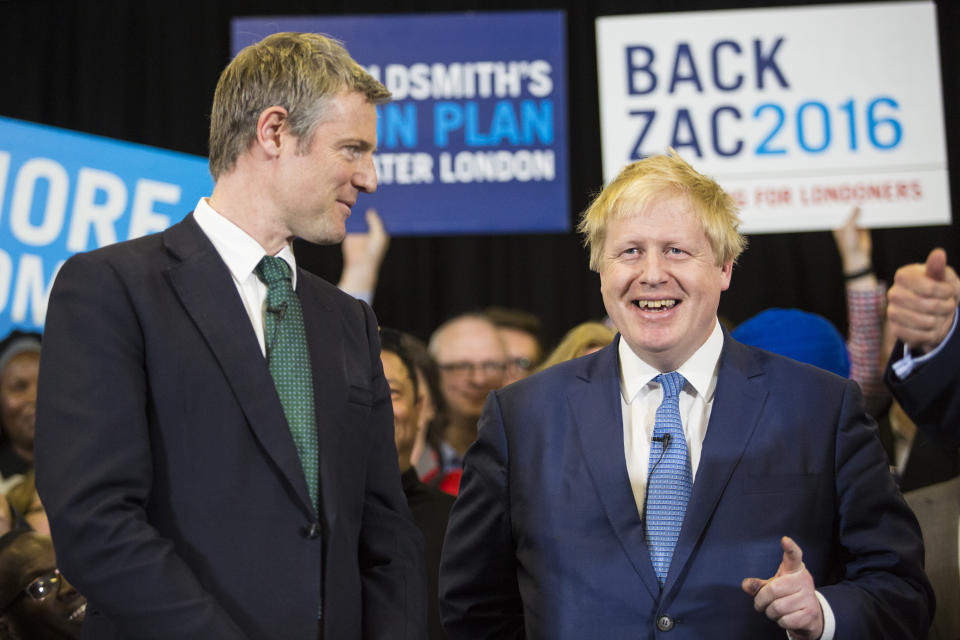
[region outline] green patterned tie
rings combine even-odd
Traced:
[[[265,256],[255,269],[258,278],[267,285],[266,307],[264,333],[268,366],[281,402],[305,475],[311,500],[315,508],[318,508],[318,450],[316,417],[314,403],[312,369],[306,340],[302,310],[291,284],[291,274],[288,264],[281,258]]]

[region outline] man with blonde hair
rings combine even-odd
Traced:
[[[243,49],[221,74],[211,113],[210,164],[216,187],[189,216],[163,233],[76,256],[64,264],[51,294],[40,374],[37,420],[37,483],[50,520],[61,568],[88,599],[86,638],[300,639],[423,638],[426,613],[422,542],[403,497],[393,437],[390,391],[383,376],[376,319],[369,307],[298,267],[291,246],[294,237],[321,244],[339,243],[359,193],[375,191],[376,105],[389,99],[389,92],[357,64],[337,42],[316,34],[280,33]]]
[[[610,346],[583,358],[562,363],[490,395],[481,418],[478,440],[465,457],[460,493],[451,515],[441,566],[441,611],[449,638],[522,637],[581,640],[616,638],[737,639],[923,638],[930,623],[933,596],[922,568],[922,547],[917,524],[895,486],[855,384],[827,372],[735,342],[721,329],[716,316],[721,293],[730,286],[733,265],[745,245],[734,203],[716,182],[702,175],[673,153],[632,163],[596,198],[581,220],[606,309],[620,333]]]

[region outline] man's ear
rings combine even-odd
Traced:
[[[284,107],[276,105],[267,108],[260,115],[257,122],[256,135],[256,145],[271,158],[279,154],[281,147],[281,133],[287,130],[288,112]]]
[[[721,265],[721,279],[722,283],[721,290],[724,291],[728,289],[730,285],[732,275],[733,261],[731,260]]]

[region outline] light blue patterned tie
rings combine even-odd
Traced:
[[[679,411],[679,394],[685,383],[683,376],[676,372],[657,375],[656,380],[663,388],[663,399],[656,412],[654,432],[650,450],[647,493],[645,530],[646,540],[654,569],[661,586],[667,576],[692,489],[691,467],[683,428]]]
[[[256,267],[255,273],[267,286],[264,333],[268,366],[283,408],[305,476],[313,507],[318,507],[318,443],[311,363],[307,346],[301,305],[292,287],[290,268],[282,258],[265,256]]]

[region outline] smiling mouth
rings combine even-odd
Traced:
[[[85,613],[87,605],[86,603],[83,603],[75,610],[68,616],[68,620],[72,622],[82,622],[85,618]]]
[[[656,312],[662,312],[670,309],[679,304],[679,301],[675,299],[660,299],[656,300],[634,300],[633,304],[642,310]]]

